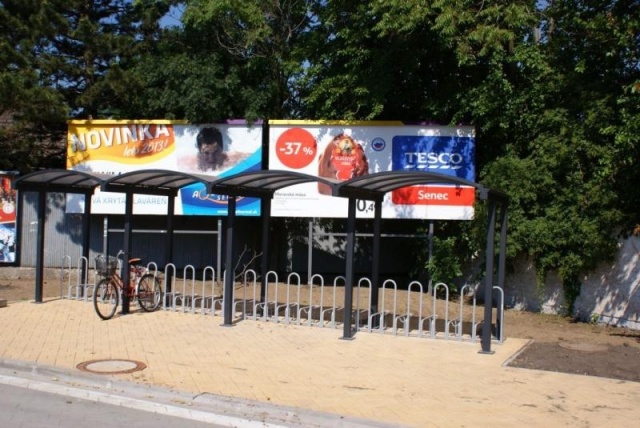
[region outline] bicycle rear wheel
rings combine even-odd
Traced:
[[[162,297],[162,291],[161,286],[157,278],[151,274],[145,274],[140,279],[138,285],[138,293],[137,295],[140,306],[144,311],[151,312],[156,310],[160,305]]]
[[[99,317],[104,320],[107,320],[113,317],[117,309],[119,302],[119,288],[108,278],[101,280],[96,287],[93,297],[94,308]]]

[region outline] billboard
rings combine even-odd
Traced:
[[[399,122],[338,122],[282,121],[274,120],[269,122],[269,169],[290,170],[344,181],[351,178],[382,171],[426,171],[461,178],[475,183],[475,132],[473,127],[452,127],[425,125],[410,125]],[[436,219],[467,220],[472,218],[475,199],[475,189],[470,186],[458,186],[443,183],[402,188],[386,194],[382,206],[382,217],[393,219]],[[304,183],[277,191],[272,202],[271,216],[347,218],[348,200],[330,197],[330,190],[323,185]],[[358,218],[374,218],[373,202],[357,201]]]
[[[1,183],[0,188],[0,264],[14,263],[16,261],[17,241],[16,228],[17,216],[17,193],[11,183],[18,173],[12,172],[0,171],[0,179]]]
[[[90,121],[70,121],[68,126],[67,169],[116,175],[137,170],[152,169],[161,169],[208,175],[215,179],[247,171],[260,170],[262,166],[262,128],[260,124],[250,125],[245,121],[229,121],[222,123],[197,125],[173,121],[94,120]],[[227,215],[227,201],[225,195],[207,195],[204,183],[182,188],[175,202],[175,215]],[[101,192],[97,189],[92,198],[92,213],[105,214],[125,214],[125,195],[121,193]],[[167,197],[151,195],[134,195],[133,214],[166,214],[168,205]],[[255,198],[237,198],[236,215],[253,216],[260,215],[260,201]],[[66,212],[83,212],[83,196],[69,195]]]

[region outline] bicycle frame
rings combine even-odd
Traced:
[[[127,262],[129,273],[129,287],[126,288],[128,292],[126,296],[131,299],[133,299],[138,295],[140,279],[149,271],[146,267]],[[116,256],[119,262],[118,268],[108,279],[115,281],[115,285],[118,287],[119,291],[124,298],[125,285],[124,280],[119,274],[122,264],[126,261],[121,258],[125,254],[121,249]]]
[[[127,296],[131,299],[135,298],[139,293],[139,282],[141,277],[147,272],[146,268],[140,266],[130,265],[130,279]],[[108,278],[118,289],[122,296],[124,296],[125,285],[122,277],[117,272],[110,276]]]
[[[121,299],[123,300],[123,313],[127,313],[130,302],[137,299],[141,309],[147,312],[155,311],[159,306],[162,296],[162,290],[161,285],[155,275],[150,273],[147,267],[137,264],[141,260],[137,258],[127,260],[128,276],[128,285],[119,274],[124,261],[120,257],[126,253],[119,251],[116,257],[117,261],[109,262],[107,257],[106,267],[101,265],[100,269],[104,269],[105,274],[103,280],[97,284],[94,294],[94,307],[99,316],[105,320],[110,319],[115,313]]]

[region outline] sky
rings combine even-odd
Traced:
[[[172,6],[167,14],[161,19],[160,24],[163,28],[169,27],[180,26],[182,25],[180,19],[184,10],[183,4],[178,6]]]

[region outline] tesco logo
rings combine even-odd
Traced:
[[[451,169],[453,170],[462,168],[464,159],[461,153],[447,153],[425,152],[407,152],[404,154],[405,160],[405,168],[422,169]]]

